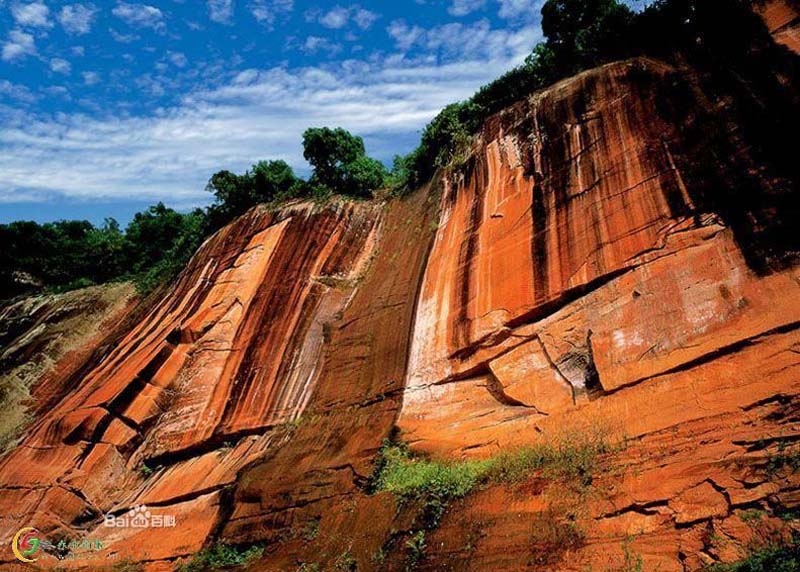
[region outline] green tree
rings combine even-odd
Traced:
[[[106,218],[102,227],[92,228],[87,234],[85,248],[87,255],[91,257],[90,271],[91,281],[95,283],[102,283],[113,279],[128,271],[128,254],[125,248],[125,236],[116,220],[112,218]]]
[[[387,173],[382,164],[366,155],[363,139],[352,134],[341,128],[310,128],[303,133],[304,156],[314,169],[310,184],[316,194],[320,195],[335,193],[364,197],[369,197],[373,191],[381,187],[387,179]]]
[[[255,203],[268,202],[293,197],[298,189],[298,180],[292,169],[285,161],[279,160],[261,161],[255,164],[249,174],[252,181],[252,197]]]
[[[635,15],[628,7],[616,0],[547,0],[542,8],[542,29],[547,41],[547,47],[551,49],[554,56],[554,63],[559,75],[563,77],[593,66],[627,55],[629,51],[628,46],[629,30]]]
[[[170,252],[184,231],[185,216],[159,202],[145,211],[137,213],[126,229],[126,249],[129,254],[130,270],[135,273],[148,270],[163,259],[166,253]]]
[[[253,188],[254,184],[253,177],[248,173],[242,176],[227,170],[222,170],[212,175],[205,189],[215,195],[215,203],[209,213],[216,227],[222,226],[233,218],[242,214],[255,204]]]

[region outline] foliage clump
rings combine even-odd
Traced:
[[[731,564],[720,564],[709,567],[706,572],[800,572],[800,538],[795,537],[790,543],[771,543],[753,550],[741,561]]]
[[[502,453],[489,459],[454,461],[439,461],[416,456],[402,443],[386,442],[381,450],[371,482],[370,490],[390,492],[404,501],[415,500],[422,504],[424,521],[430,526],[436,526],[451,502],[461,498],[483,485],[522,482],[538,472],[546,478],[568,482],[579,488],[585,488],[591,485],[601,455],[614,451],[606,431],[575,431],[564,433],[551,441]]]
[[[172,276],[185,266],[208,232],[205,213],[199,209],[186,213],[180,213],[159,203],[137,214],[123,231],[117,221],[109,218],[99,228],[87,221],[60,221],[42,224],[28,221],[20,221],[0,226],[0,299],[9,298],[24,292],[27,286],[17,279],[20,274],[31,276],[44,287],[56,292],[60,292],[116,280],[135,280],[143,291],[148,291],[165,278]]]
[[[218,543],[198,553],[188,562],[179,567],[179,572],[207,572],[224,569],[226,567],[246,564],[251,561],[260,558],[264,550],[262,546],[238,547],[223,543]]]
[[[303,135],[304,158],[313,166],[313,173],[308,184],[313,194],[317,196],[325,196],[329,194],[338,194],[364,198],[369,198],[375,190],[383,186],[388,174],[382,163],[366,155],[363,139],[341,128],[332,129],[324,127],[307,129]]]

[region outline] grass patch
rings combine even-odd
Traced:
[[[204,572],[223,569],[230,566],[243,565],[255,559],[260,558],[264,550],[262,546],[238,547],[222,543],[218,543],[211,547],[203,550],[195,555],[190,562],[183,564],[178,568],[178,572]]]
[[[301,536],[306,542],[310,542],[314,540],[318,537],[319,533],[320,525],[321,520],[320,517],[315,517],[307,521],[301,532]]]
[[[736,563],[715,565],[707,569],[710,572],[800,572],[800,544],[796,537],[789,545],[771,545],[752,552],[746,559]]]
[[[423,458],[415,455],[402,443],[386,442],[381,450],[370,484],[371,492],[384,491],[392,493],[404,501],[414,500],[422,502],[424,522],[431,528],[436,526],[450,502],[464,497],[475,489],[485,485],[522,482],[536,472],[547,478],[564,481],[583,489],[591,485],[600,455],[611,452],[613,448],[605,432],[590,431],[566,433],[549,442],[504,453],[485,460],[440,461]]]

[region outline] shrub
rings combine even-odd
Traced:
[[[467,495],[481,485],[521,482],[539,471],[547,478],[564,480],[582,489],[591,485],[593,475],[597,467],[598,457],[613,450],[606,431],[566,432],[549,442],[504,453],[488,459],[457,461],[437,461],[414,456],[404,444],[386,442],[380,452],[369,487],[373,491],[384,491],[392,493],[403,501],[416,500],[422,503],[424,522],[431,527],[436,526],[450,503]]]
[[[246,548],[233,546],[223,543],[218,543],[211,547],[203,550],[194,556],[191,561],[180,566],[179,572],[207,572],[224,568],[230,566],[246,564],[250,561],[261,557],[263,553],[263,547],[259,546],[251,546]]]
[[[352,134],[341,128],[332,129],[324,127],[307,129],[303,135],[304,156],[314,168],[309,184],[314,195],[318,196],[333,193],[365,198],[371,197],[372,192],[382,187],[389,176],[384,166],[378,161],[366,155],[363,139]]]
[[[407,570],[414,570],[420,561],[424,558],[427,547],[425,531],[419,531],[411,535],[410,539],[406,541],[405,545],[407,550]]]
[[[337,572],[355,572],[357,569],[357,561],[349,550],[348,550],[339,555],[334,564],[334,570]]]
[[[751,552],[746,558],[739,562],[731,564],[720,564],[709,567],[707,572],[800,572],[800,544],[796,539],[787,545],[771,545]]]
[[[777,446],[777,451],[768,453],[767,460],[767,473],[772,476],[784,470],[791,472],[797,472],[800,468],[800,448],[789,443],[784,439],[779,439]]]

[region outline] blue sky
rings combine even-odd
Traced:
[[[482,85],[519,63],[541,37],[539,14],[541,0],[397,0],[382,2],[309,2],[301,0],[168,0],[143,2],[103,1],[0,0],[0,222],[21,219],[85,218],[97,222],[110,215],[125,223],[134,212],[160,200],[180,210],[208,204],[210,197],[203,189],[210,175],[223,168],[240,172],[259,159],[278,158],[288,161],[300,174],[308,174],[300,143],[302,131],[309,126],[342,126],[363,137],[369,153],[388,163],[394,154],[407,152],[417,144],[420,129],[447,103],[466,98]]]

